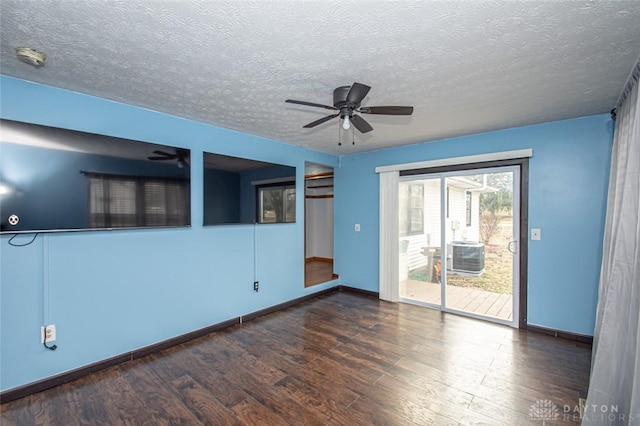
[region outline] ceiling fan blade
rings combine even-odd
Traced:
[[[163,151],[156,150],[152,153],[155,154],[167,157],[173,157],[176,155]]]
[[[290,103],[303,105],[307,106],[318,107],[333,110],[338,110],[335,107],[321,104],[303,101],[288,99],[284,102]]]
[[[354,82],[349,91],[346,98],[347,103],[350,103],[355,105],[359,105],[364,98],[368,93],[371,88],[369,86],[355,82]]]
[[[371,107],[362,107],[357,111],[361,113],[372,114],[395,115],[412,115],[413,111],[413,106],[373,106]]]
[[[151,157],[146,157],[150,160],[156,161],[160,161],[171,160],[175,158],[176,157],[171,158],[173,157],[161,156],[155,157],[149,156]]]
[[[336,117],[341,113],[336,113],[322,118],[313,122],[306,124],[308,125],[303,126],[303,128],[311,128],[330,120],[331,119]]]
[[[351,122],[356,128],[356,129],[362,133],[366,133],[372,131],[373,129],[369,123],[364,119],[361,117],[357,115],[353,115],[351,118]]]

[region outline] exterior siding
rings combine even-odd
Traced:
[[[410,272],[427,265],[427,258],[422,252],[423,247],[440,247],[441,237],[440,198],[440,178],[401,181],[400,185],[409,185],[422,184],[424,189],[423,232],[419,234],[400,236],[401,247],[406,240],[406,266]],[[479,192],[472,191],[472,216],[471,226],[466,227],[466,189],[449,186],[449,216],[446,220],[447,242],[456,240],[479,241]],[[407,215],[406,211],[400,211],[399,215]],[[456,231],[452,228],[455,224],[459,225]]]

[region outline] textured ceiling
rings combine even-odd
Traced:
[[[343,154],[606,112],[613,107],[640,50],[640,1],[323,1],[222,1],[200,0],[170,1],[18,1],[2,0],[0,7],[0,69],[3,74],[134,105],[330,153]],[[335,119],[313,129],[302,129],[302,125],[328,114],[326,110],[283,103],[287,97],[332,105],[332,89],[355,81],[373,86],[362,105],[412,105],[416,108],[412,117],[365,116],[375,130],[365,135],[355,132],[355,145],[351,145],[351,131],[340,131]],[[15,47],[28,46],[46,53],[46,67],[37,69],[16,60]],[[345,144],[337,146],[339,132]]]

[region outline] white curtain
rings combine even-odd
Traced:
[[[398,247],[399,243],[398,222],[398,195],[399,175],[399,171],[390,171],[380,173],[380,199],[379,240],[379,295],[380,299],[396,302],[399,301],[399,270]]]
[[[640,57],[617,105],[617,115],[612,156],[602,263],[590,383],[583,424],[640,424],[640,192],[640,100],[638,96],[638,78],[640,74]]]

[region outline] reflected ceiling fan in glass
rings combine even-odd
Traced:
[[[154,161],[158,161],[177,160],[177,164],[179,168],[183,168],[185,165],[189,165],[189,160],[190,150],[181,148],[176,148],[174,153],[169,153],[165,151],[156,150],[152,153],[156,155],[147,157],[150,160]]]

